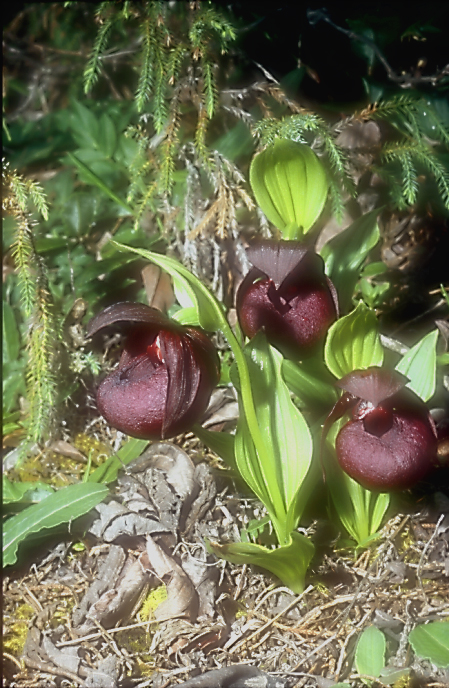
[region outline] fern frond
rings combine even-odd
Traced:
[[[28,180],[27,185],[28,191],[34,204],[44,219],[44,220],[48,220],[48,212],[49,208],[46,196],[44,191],[38,183]]]
[[[410,191],[415,203],[417,193],[413,192],[417,177],[416,164],[419,163],[429,171],[435,179],[443,202],[446,208],[449,209],[449,175],[448,171],[435,154],[432,148],[421,141],[415,140],[404,139],[401,141],[386,145],[381,152],[381,158],[386,162],[393,162],[397,161],[401,166],[404,177],[403,188],[403,194],[405,199],[409,202],[406,191]]]
[[[402,187],[403,189],[402,194],[409,205],[413,205],[416,201],[418,193],[418,187],[416,167],[413,163],[412,157],[410,152],[405,152],[401,158],[403,177]]]
[[[188,51],[186,46],[184,43],[180,43],[171,50],[167,62],[167,66],[166,70],[168,83],[173,86],[178,80],[181,69],[182,63]]]
[[[178,140],[178,134],[180,123],[180,99],[181,85],[179,85],[173,95],[170,106],[166,136],[163,143],[161,152],[162,158],[160,170],[160,186],[163,193],[170,193],[173,183],[173,178],[175,167],[174,157],[176,145]]]
[[[414,95],[402,95],[395,96],[388,100],[382,100],[371,104],[361,112],[355,115],[356,118],[360,117],[364,119],[382,118],[387,119],[391,118],[394,114],[399,114],[404,117],[407,117],[410,109],[415,107],[418,97]]]
[[[338,223],[341,223],[344,213],[344,202],[341,187],[337,182],[333,176],[329,180],[329,195],[331,206],[331,210],[333,215]]]
[[[433,123],[430,127],[435,130],[435,134],[439,136],[440,140],[447,145],[449,145],[449,124],[447,121],[445,122],[440,118],[434,106],[429,102],[427,105],[426,110],[431,119]]]
[[[87,94],[98,79],[101,72],[101,63],[102,55],[106,49],[109,38],[111,28],[117,19],[116,11],[110,12],[111,4],[108,2],[102,2],[97,11],[97,15],[103,23],[101,25],[96,38],[95,43],[84,72],[84,92]],[[102,19],[102,14],[107,11],[110,13],[108,18]]]
[[[136,93],[136,101],[138,112],[142,111],[144,104],[149,98],[151,94],[153,83],[153,47],[154,33],[152,27],[152,20],[148,16],[143,23],[143,38],[142,65]]]
[[[159,40],[156,40],[154,48],[154,60],[155,64],[154,69],[155,73],[154,84],[154,125],[157,133],[161,132],[165,123],[167,115],[167,106],[165,98],[166,89],[165,66],[165,52],[164,47]]]
[[[12,255],[18,272],[22,303],[25,317],[30,317],[34,309],[36,300],[35,291],[35,282],[36,278],[32,267],[34,263],[35,253],[31,230],[29,221],[26,215],[16,217],[18,229],[12,249]]]
[[[208,170],[211,164],[206,143],[207,128],[209,120],[208,119],[206,107],[203,101],[201,100],[198,111],[198,120],[195,135],[195,149],[198,157],[203,165],[205,165]]]
[[[56,339],[54,323],[51,313],[51,300],[47,285],[45,265],[35,250],[33,235],[33,225],[27,209],[30,196],[44,217],[48,214],[47,202],[43,191],[40,186],[29,180],[24,180],[19,175],[3,170],[4,185],[7,192],[3,199],[3,208],[12,213],[17,223],[17,228],[12,251],[18,275],[22,298],[23,314],[30,324],[27,334],[28,363],[27,368],[27,397],[29,404],[27,435],[27,442],[40,442],[48,430],[56,399],[56,381],[53,368],[56,349]]]
[[[434,176],[441,195],[442,200],[446,209],[449,210],[449,172],[433,153],[429,155],[426,151],[423,155],[420,150],[417,156],[421,162]]]
[[[146,190],[139,202],[137,206],[137,211],[135,216],[134,225],[134,229],[137,230],[142,216],[145,210],[151,199],[154,195],[157,188],[157,182],[153,182],[148,185]]]
[[[192,24],[189,33],[189,38],[194,52],[200,53],[203,46],[209,42],[213,37],[218,38],[220,45],[220,49],[223,55],[227,50],[229,43],[235,39],[236,35],[234,27],[218,12],[213,8],[210,7],[205,10],[201,11]]]
[[[30,408],[27,426],[27,441],[33,443],[41,441],[48,430],[53,415],[56,399],[56,380],[54,372],[54,367],[56,340],[55,328],[51,312],[49,292],[44,284],[44,267],[40,263],[39,268],[40,278],[36,298],[36,307],[35,318],[30,332],[28,346],[27,397]]]
[[[211,63],[207,58],[203,58],[202,62],[203,78],[203,90],[205,98],[206,108],[208,118],[211,120],[215,112],[218,99],[218,94],[213,72],[213,67]]]

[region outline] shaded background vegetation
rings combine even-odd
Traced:
[[[353,200],[340,182],[351,170],[343,160],[333,168],[341,212],[353,219],[362,213],[360,199],[371,193],[370,207],[382,207],[383,244],[372,259],[377,265],[353,294],[378,309],[386,332],[400,331],[402,339],[411,345],[447,308],[439,286],[447,280],[448,134],[446,8],[444,3],[400,3],[341,3],[323,8],[320,3],[187,3],[69,3],[15,5],[4,35],[4,151],[10,169],[26,180],[35,179],[45,192],[50,210],[45,219],[33,204],[32,187],[23,188],[23,204],[4,221],[4,317],[6,321],[4,396],[6,448],[14,447],[25,434],[31,442],[47,437],[52,419],[75,424],[81,398],[83,408],[91,408],[85,394],[92,389],[102,362],[85,344],[81,322],[103,306],[121,300],[147,298],[141,275],[142,264],[131,255],[118,253],[108,239],[177,255],[231,307],[235,285],[244,267],[240,253],[244,239],[269,230],[254,208],[246,180],[249,163],[259,141],[253,134],[257,123],[294,115],[302,116],[300,134],[315,145],[320,136],[337,137],[341,124],[358,112],[359,122],[377,121],[379,136],[366,144],[369,154],[355,180]],[[32,334],[44,326],[44,347],[33,354]],[[306,128],[317,114],[323,121],[321,130]],[[32,304],[24,305],[24,287],[35,291]],[[16,253],[20,221],[25,250]],[[384,111],[377,104],[392,101],[394,106]],[[382,183],[372,184],[375,170]]]

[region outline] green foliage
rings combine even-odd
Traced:
[[[194,139],[197,155],[203,164],[210,165],[210,154],[206,142],[208,123],[216,113],[218,101],[218,90],[215,74],[218,53],[225,54],[236,35],[233,27],[213,5],[200,10],[186,5],[186,11],[181,10],[177,22],[173,22],[173,15],[166,3],[159,1],[146,1],[141,5],[132,3],[132,13],[129,6],[118,7],[109,3],[101,3],[97,11],[100,27],[96,41],[85,72],[85,91],[89,92],[101,72],[101,61],[112,25],[116,23],[124,23],[129,19],[139,19],[142,48],[140,71],[135,98],[138,111],[142,112],[146,107],[151,111],[155,132],[163,141],[153,162],[151,177],[147,178],[151,168],[142,160],[134,162],[132,168],[137,174],[131,177],[131,197],[135,196],[137,187],[142,195],[138,214],[140,218],[156,188],[163,194],[171,191],[174,183],[175,157],[178,151],[178,133],[182,117],[181,107],[187,91],[191,92],[191,101],[199,113]],[[144,152],[142,142],[149,144],[147,137],[143,136],[140,142],[139,159]],[[184,32],[175,27],[179,22],[179,18],[183,22]],[[145,189],[140,183],[145,178]]]
[[[45,483],[39,482],[11,482],[4,474],[2,477],[2,498],[3,504],[22,503],[26,504],[32,501],[36,502],[40,501],[54,491],[53,487]]]
[[[323,246],[320,253],[325,262],[325,271],[334,284],[337,290],[341,312],[345,314],[352,301],[355,287],[360,276],[360,269],[370,252],[379,241],[379,231],[377,220],[380,209],[376,209],[363,215]]]
[[[28,211],[28,202],[33,201],[44,218],[48,219],[48,208],[46,199],[42,189],[30,180],[25,182],[20,176],[3,168],[3,181],[6,192],[3,202],[3,208],[13,216],[16,224],[15,236],[13,242],[13,255],[19,278],[24,315],[29,325],[26,340],[28,361],[26,376],[29,411],[27,421],[27,442],[40,442],[48,432],[56,399],[55,356],[57,335],[52,310],[52,301],[48,288],[46,267],[42,258],[36,253],[33,231],[34,224]],[[10,381],[9,373],[19,373],[13,361],[19,356],[19,337],[14,316],[6,304],[6,327],[5,334],[7,363],[12,364],[12,369],[7,370],[6,382]],[[11,411],[10,403],[5,410]]]
[[[117,479],[118,472],[132,461],[142,454],[149,441],[130,438],[115,455],[109,458],[90,474],[86,480],[90,483],[102,483],[107,484],[113,482]]]
[[[20,513],[8,519],[4,525],[3,532],[3,566],[13,565],[17,559],[17,550],[19,545],[33,534],[68,523],[88,512],[104,499],[107,493],[107,486],[83,483],[62,488],[39,503],[29,507]]]
[[[447,668],[449,664],[449,620],[436,621],[423,625],[419,625],[412,630],[409,636],[409,641],[416,655],[428,659],[438,667]]]
[[[343,189],[347,190],[351,195],[355,195],[355,188],[348,170],[348,157],[335,140],[335,135],[327,123],[320,117],[313,113],[304,111],[279,120],[271,118],[266,118],[255,124],[253,131],[261,140],[262,145],[270,145],[278,138],[311,144],[316,151],[326,154],[330,176],[330,190],[333,214],[339,222],[342,216],[344,207],[343,200]]]
[[[356,309],[346,316],[342,317],[331,326],[328,333],[325,346],[325,362],[330,371],[339,379],[355,370],[364,369],[374,366],[381,366],[383,362],[383,351],[379,337],[379,325],[375,313],[360,302]]]
[[[370,118],[386,120],[399,133],[400,139],[385,143],[380,152],[380,160],[385,163],[385,167],[376,167],[376,171],[391,185],[390,194],[400,208],[416,204],[419,199],[420,189],[418,178],[420,174],[428,175],[435,180],[441,201],[445,209],[449,211],[449,172],[447,164],[447,157],[449,141],[449,108],[440,101],[435,101],[414,95],[409,96],[401,95],[375,104],[369,111]]]
[[[413,347],[404,355],[396,367],[397,370],[408,377],[411,381],[406,385],[426,402],[432,397],[435,391],[436,383],[436,348],[438,336],[438,330],[434,330],[425,336]]]
[[[379,629],[374,626],[370,626],[365,628],[358,641],[355,653],[355,664],[358,672],[362,677],[365,676],[376,678],[380,675],[380,671],[384,667],[385,663],[386,640],[384,635]],[[364,683],[370,684],[372,682],[362,679]]]

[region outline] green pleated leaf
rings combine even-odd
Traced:
[[[157,265],[172,277],[175,294],[178,301],[184,309],[189,309],[193,320],[190,324],[199,324],[207,331],[214,331],[228,327],[222,306],[197,277],[175,259],[156,253],[147,250],[124,245],[117,242],[113,242],[120,250],[133,252]]]
[[[331,446],[334,442],[342,421],[334,426],[328,436],[328,450],[323,457],[326,477],[326,482],[336,514],[343,526],[359,547],[366,547],[377,533],[390,503],[390,495],[386,493],[379,493],[368,490],[355,481],[341,469],[335,455],[335,449]]]
[[[269,345],[264,334],[260,332],[245,348],[250,374],[251,386],[258,423],[263,433],[265,448],[264,457],[259,456],[254,446],[242,409],[235,442],[235,455],[236,465],[243,478],[264,503],[269,511],[278,534],[280,526],[285,536],[296,527],[299,512],[296,507],[298,493],[310,467],[313,447],[310,431],[300,411],[292,402],[289,390],[283,378],[281,370],[283,358],[279,352]]]
[[[397,364],[396,369],[408,377],[409,381],[406,386],[413,390],[423,401],[427,402],[433,395],[435,391],[436,381],[436,347],[438,336],[438,330],[434,330],[425,336],[402,357],[401,361]]]
[[[380,235],[377,223],[377,217],[382,209],[375,209],[359,218],[343,231],[324,245],[320,253],[325,262],[325,272],[334,284],[338,293],[341,312],[345,312],[350,305],[355,286],[359,278],[361,268],[368,254],[377,243]]]
[[[386,643],[384,634],[379,629],[374,626],[369,626],[362,633],[358,641],[355,654],[355,663],[358,673],[363,676],[378,677],[385,664],[385,657]]]
[[[20,513],[8,519],[5,523],[3,529],[3,566],[13,565],[17,560],[18,545],[34,533],[39,533],[43,530],[53,528],[72,521],[88,512],[103,500],[108,492],[107,486],[82,483],[66,487],[50,495],[39,503],[29,507]]]
[[[321,360],[319,367],[314,368],[309,359],[305,362],[295,362],[285,359],[282,363],[282,372],[285,380],[289,388],[299,399],[301,405],[308,406],[333,407],[339,396],[334,384],[331,384],[332,379]],[[328,376],[330,381],[325,381]]]
[[[47,484],[40,482],[13,482],[3,475],[2,478],[2,498],[3,504],[8,504],[28,499],[32,496],[34,497],[38,493],[46,496],[54,491],[53,487]],[[33,500],[31,501],[42,501],[39,499]]]
[[[308,145],[285,139],[278,139],[254,157],[250,169],[250,183],[257,202],[269,220],[280,229],[285,239],[297,238],[310,229],[322,211],[327,197],[329,185],[324,166]]]
[[[148,445],[148,440],[130,438],[123,446],[116,455],[110,457],[89,475],[87,482],[92,483],[110,483],[117,479],[118,472],[126,466],[132,461],[140,456]]]
[[[360,302],[356,309],[333,324],[328,332],[325,347],[325,361],[328,368],[338,379],[355,370],[368,368],[372,366],[382,366],[384,353],[380,342],[377,318],[374,311]]]
[[[445,668],[449,667],[449,620],[431,622],[428,624],[418,626],[409,633],[409,641],[416,655],[429,660],[438,667]]]
[[[241,543],[221,544],[208,541],[208,549],[218,557],[236,564],[253,564],[268,570],[275,575],[296,594],[302,593],[304,589],[305,574],[314,553],[314,546],[310,540],[299,533],[293,531],[285,545],[274,550],[270,550],[258,545],[250,543]]]

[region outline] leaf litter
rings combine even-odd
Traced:
[[[216,457],[206,454],[196,438],[187,434],[176,443],[155,442],[119,473],[116,490],[94,510],[86,527],[82,551],[60,542],[35,559],[28,571],[8,571],[3,583],[5,641],[14,634],[25,604],[33,609],[21,657],[5,651],[5,675],[11,688],[81,686],[87,688],[169,688],[178,685],[194,688],[328,688],[340,681],[360,687],[353,654],[362,631],[372,624],[385,635],[389,676],[405,676],[406,686],[446,686],[449,680],[449,671],[413,654],[407,639],[411,631],[424,623],[449,618],[449,499],[441,492],[387,521],[376,544],[355,558],[350,550],[324,545],[326,524],[312,519],[308,531],[320,553],[306,580],[306,591],[297,596],[262,570],[216,560],[207,550],[206,540],[233,541],[239,539],[241,525],[264,516],[259,501],[242,495],[241,491],[218,465]],[[150,594],[165,588],[165,599],[148,614],[144,614]]]

